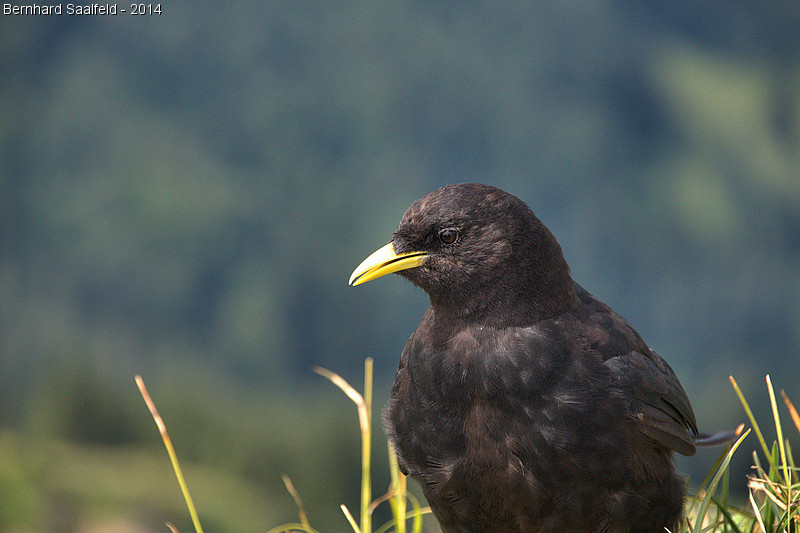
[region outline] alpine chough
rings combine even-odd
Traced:
[[[674,470],[672,451],[692,456],[698,439],[695,417],[688,398],[672,369],[623,318],[572,280],[566,261],[554,236],[520,199],[495,187],[477,184],[447,185],[414,202],[406,211],[390,243],[373,253],[353,272],[349,284],[356,285],[395,271],[426,291],[431,304],[405,346],[385,413],[385,425],[403,471],[419,481],[443,532],[660,532],[677,530],[682,514],[686,483]]]

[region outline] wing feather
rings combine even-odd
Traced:
[[[630,400],[630,413],[640,431],[661,444],[684,455],[692,455],[696,452],[693,435],[697,434],[696,420],[688,398],[672,368],[656,353],[649,348],[634,329],[619,315],[576,284],[576,291],[583,305],[587,339],[587,350],[596,351],[604,360],[607,367],[615,378],[622,397]]]

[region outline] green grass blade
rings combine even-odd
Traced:
[[[769,374],[767,375],[766,380],[769,393],[769,397],[776,429],[777,440],[780,453],[780,463],[784,481],[788,490],[787,501],[791,501],[791,478],[789,474],[788,463],[786,453],[786,449],[783,436],[783,431],[774,391]]]
[[[417,498],[412,493],[407,493],[407,497],[412,506],[413,510],[411,514],[412,520],[412,533],[421,533],[422,527],[422,515],[431,513],[430,507],[422,508]]]
[[[790,443],[787,438],[785,444],[787,451],[787,459],[789,463],[789,466],[792,477],[793,483],[797,484],[798,474],[798,470],[794,462],[793,455]]]
[[[370,504],[372,500],[371,491],[371,432],[372,410],[373,362],[372,358],[365,358],[365,365],[364,392],[364,416],[367,422],[362,425],[362,483],[361,506],[361,530],[368,533],[372,531]]]
[[[755,501],[754,496],[752,490],[749,493],[749,500],[754,511],[754,515],[757,522],[762,532],[772,531],[771,525],[767,526],[764,521],[760,509]]]
[[[287,523],[273,528],[267,531],[267,533],[283,533],[299,531],[307,533],[319,533],[318,531],[304,524],[300,523]]]
[[[727,469],[733,454],[749,433],[750,431],[748,428],[731,447],[707,489],[706,494],[702,501],[698,510],[698,514],[695,523],[694,530],[699,532],[703,530],[702,525],[713,495],[722,476],[723,472]]]
[[[779,451],[777,442],[773,442],[772,452],[769,458],[770,465],[769,476],[769,480],[773,482],[779,482]]]
[[[349,510],[343,503],[340,507],[346,518],[353,529],[355,533],[362,533],[358,525]],[[368,531],[364,533],[369,533]]]
[[[281,477],[285,487],[294,501],[298,511],[300,522],[304,528],[309,529],[311,528],[306,512],[299,494],[295,488],[291,480],[287,474],[282,474]]]
[[[391,487],[392,495],[390,502],[396,525],[396,533],[406,533],[406,515],[407,501],[406,497],[407,483],[406,477],[400,471],[397,456],[391,443],[387,441],[387,445],[391,480]]]
[[[733,376],[728,376],[744,409],[766,457],[770,457],[770,452],[765,440],[751,409]]]
[[[763,467],[759,458],[756,451],[753,451],[752,454],[753,467],[758,470],[762,470],[763,472]]]
[[[373,361],[370,357],[365,362],[365,392],[363,396],[359,393],[345,380],[339,375],[324,368],[314,367],[313,371],[329,380],[343,391],[356,405],[358,410],[362,443],[362,485],[360,511],[361,527],[356,526],[349,511],[346,507],[342,506],[343,511],[348,519],[357,531],[371,532],[371,516],[370,512],[371,494],[370,458],[371,454],[371,419],[373,368]]]
[[[399,522],[394,518],[391,519],[384,524],[373,533],[385,533],[389,531],[392,526],[408,520],[409,518],[413,519],[412,526],[412,533],[420,533],[422,528],[422,515],[432,513],[429,507],[422,508],[416,498],[411,493],[407,493],[407,499],[412,502],[413,510],[405,515]],[[394,533],[398,533],[396,529]]]
[[[197,512],[180,467],[175,451],[168,434],[164,423],[158,412],[148,392],[140,375],[136,375],[135,380],[142,396],[158,428],[170,459],[183,496],[188,508],[196,533],[203,533]]]
[[[707,475],[701,484],[698,489],[698,493],[705,491],[707,487],[711,481],[714,475],[718,470],[721,464],[722,464],[730,449],[730,445],[727,445],[719,456]]]
[[[729,511],[726,503],[719,501],[712,497],[711,500],[715,505],[718,511],[722,514],[725,519],[726,525],[726,531],[728,526],[732,529],[734,533],[742,533],[741,529],[737,525],[733,517]]]
[[[722,486],[722,492],[720,500],[718,504],[719,510],[724,510],[728,508],[729,502],[729,496],[730,474],[730,469],[726,468],[723,473]]]
[[[377,529],[373,532],[376,533],[387,533],[390,529],[392,526],[396,526],[399,522],[398,522],[393,518],[392,518]]]

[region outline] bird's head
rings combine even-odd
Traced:
[[[527,322],[561,310],[575,299],[568,268],[558,244],[553,236],[526,205],[516,197],[497,188],[478,184],[458,184],[441,188],[416,201],[408,208],[390,242],[365,259],[351,275],[350,284],[357,285],[396,271],[425,290],[430,296],[432,305],[448,309],[462,315],[478,314],[482,317],[503,314],[495,321],[504,324]]]

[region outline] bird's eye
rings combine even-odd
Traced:
[[[454,228],[447,228],[440,231],[438,235],[441,242],[445,244],[453,244],[458,239],[459,235],[459,231]]]

